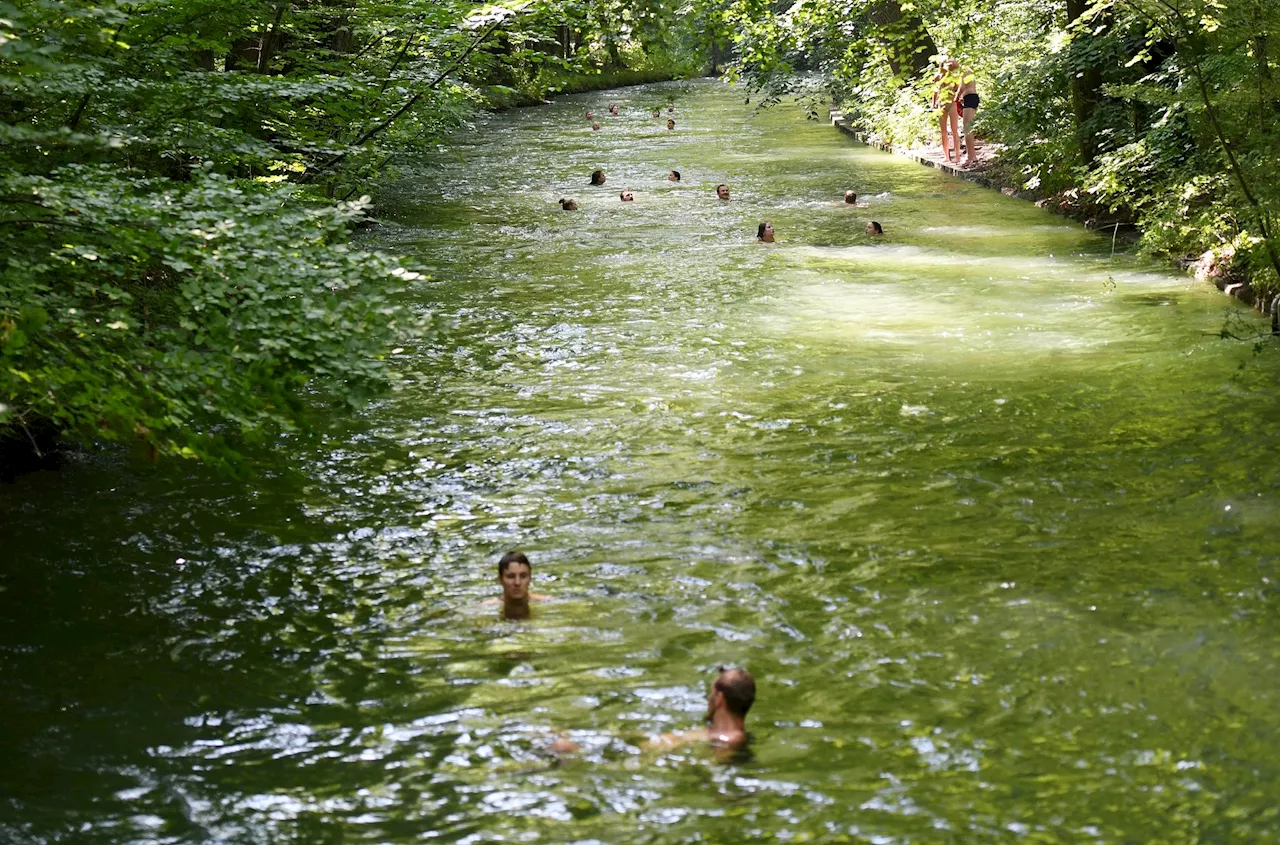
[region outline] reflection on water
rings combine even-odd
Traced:
[[[1111,255],[1110,241],[1020,203],[861,147],[784,109],[754,115],[733,92],[706,82],[589,95],[483,120],[458,157],[420,162],[384,201],[377,239],[434,269],[409,295],[441,318],[441,332],[405,350],[402,386],[357,416],[334,414],[319,444],[294,443],[252,483],[214,479],[191,467],[143,468],[96,456],[4,489],[0,719],[0,839],[16,842],[684,842],[765,839],[824,841],[1263,841],[1275,838],[1280,647],[1274,613],[1280,546],[1280,475],[1268,457],[1280,431],[1276,352],[1218,340],[1224,304],[1212,290]],[[645,751],[645,737],[699,724],[715,666],[747,665],[758,679],[751,761],[724,767],[699,747]],[[512,546],[530,553],[536,590],[555,596],[521,623],[496,618],[494,564]],[[584,105],[623,104],[596,134],[579,125]],[[658,128],[644,112],[674,98],[679,132]],[[764,218],[779,232],[776,248],[752,243]],[[873,213],[887,235],[873,244],[861,231]],[[551,751],[561,735],[584,749],[568,759]],[[832,204],[855,188],[870,209]],[[585,185],[595,167],[609,171],[606,188]],[[731,184],[730,203],[713,200],[718,182]]]

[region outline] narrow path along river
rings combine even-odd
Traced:
[[[0,489],[5,557],[0,628],[0,840],[19,843],[656,842],[1273,841],[1280,833],[1280,624],[1276,612],[1280,559],[1280,351],[1218,338],[1225,319],[1256,319],[1206,286],[1111,255],[1111,241],[1019,202],[862,147],[787,105],[757,114],[737,89],[697,81],[591,95],[487,118],[450,153],[409,166],[381,207],[380,246],[415,256],[433,272],[410,295],[442,318],[436,335],[398,356],[404,386],[287,454],[250,482],[95,458]],[[698,724],[715,665],[747,665],[758,679],[751,760],[722,766],[697,747],[643,752],[643,736]],[[496,593],[494,563],[513,546],[530,553],[537,590],[555,595],[528,624],[500,622],[481,601]],[[584,753],[559,763],[544,750],[556,732],[570,733]],[[594,134],[581,116],[613,100],[623,109]],[[773,221],[779,244],[753,242],[761,220]],[[840,207],[843,190],[857,189],[867,208]],[[650,113],[675,103],[675,132]],[[883,222],[884,239],[863,235],[867,219]],[[609,173],[605,188],[586,186],[595,167]]]

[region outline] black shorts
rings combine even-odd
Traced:
[[[979,95],[976,93],[966,93],[962,99],[962,108],[967,109],[978,109],[980,101]]]

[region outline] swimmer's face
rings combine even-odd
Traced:
[[[593,131],[599,131],[601,127],[599,123],[597,122],[593,122],[591,127]]]
[[[673,119],[668,119],[667,123],[667,127],[670,131],[675,129],[675,123]]]
[[[771,222],[765,222],[762,237],[766,242],[772,242],[774,239],[774,229]]]
[[[674,171],[670,171],[667,178],[669,182],[680,182],[679,178]]]
[[[510,601],[528,600],[531,580],[531,571],[528,565],[516,562],[512,562],[498,578],[502,586],[504,599]]]
[[[716,190],[717,197],[721,200],[730,200],[730,193],[728,187],[724,185],[720,185]]]
[[[621,192],[621,201],[626,202],[630,202],[634,200],[633,193],[629,190]]]
[[[866,234],[870,236],[875,236],[880,234],[877,230],[873,222],[868,222],[865,228]]]

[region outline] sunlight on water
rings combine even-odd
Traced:
[[[395,357],[402,384],[361,411],[331,410],[318,442],[293,438],[253,481],[217,479],[198,469],[83,459],[55,478],[31,476],[3,493],[22,567],[4,582],[2,739],[12,761],[0,805],[0,838],[18,843],[299,842],[1143,841],[1268,841],[1280,834],[1275,807],[1280,649],[1274,609],[1280,564],[1278,351],[1218,337],[1239,307],[1186,277],[1111,254],[1111,240],[1024,204],[856,144],[787,106],[756,113],[732,88],[696,81],[588,95],[483,119],[454,154],[422,153],[382,199],[371,244],[412,256],[433,274],[404,294],[436,327]],[[699,724],[714,666],[747,665],[759,680],[750,759],[725,766],[700,746],[651,751],[646,738]],[[516,546],[532,556],[536,590],[554,595],[527,624],[499,620],[492,605],[498,555]],[[623,109],[592,134],[580,115],[612,100]],[[675,133],[649,115],[670,100],[677,106]],[[560,735],[582,747],[567,760],[549,750]],[[777,245],[754,242],[763,220],[774,223]],[[842,207],[849,188],[866,207]]]

